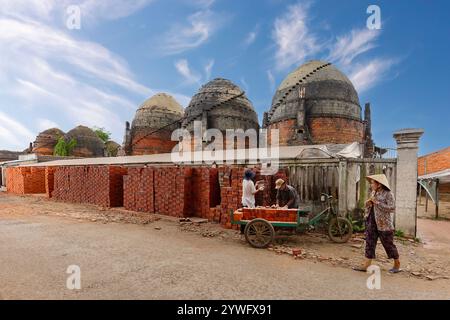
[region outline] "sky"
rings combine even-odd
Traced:
[[[173,95],[185,108],[200,86],[217,77],[227,78],[242,88],[253,104],[261,122],[263,112],[269,109],[276,89],[288,74],[306,61],[318,59],[332,62],[350,78],[358,92],[361,106],[371,102],[373,138],[376,144],[385,147],[396,147],[392,132],[404,128],[422,128],[426,131],[421,139],[419,153],[426,154],[450,146],[450,1],[411,0],[381,1],[348,0],[344,1],[323,0],[108,0],[0,0],[0,149],[24,150],[38,133],[55,126],[66,132],[78,125],[102,127],[111,132],[113,140],[122,143],[126,121],[132,121],[139,104],[160,91]],[[366,12],[371,4],[380,8],[380,29],[368,28],[367,23],[373,12]]]

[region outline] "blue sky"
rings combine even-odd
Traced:
[[[170,92],[185,107],[201,85],[216,77],[228,78],[243,88],[261,118],[263,112],[269,109],[276,88],[287,74],[306,61],[313,59],[329,60],[338,66],[354,83],[358,91],[361,105],[371,101],[374,139],[379,146],[395,146],[391,133],[400,128],[419,127],[426,129],[419,148],[422,155],[450,145],[450,1],[373,1],[351,0],[342,1],[228,0],[0,0],[0,124],[0,149],[24,150],[40,131],[55,126],[67,131],[79,124],[104,127],[112,133],[115,140],[121,144],[125,121],[132,119],[139,104],[157,92]],[[370,30],[366,27],[367,9],[373,3],[381,8],[381,30]],[[76,4],[81,12],[81,30],[67,29],[67,7]]]

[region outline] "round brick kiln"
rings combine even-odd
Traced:
[[[32,152],[39,155],[45,155],[52,156],[54,153],[54,148],[58,142],[60,138],[65,136],[65,133],[61,130],[56,128],[52,128],[39,133],[34,142]]]
[[[76,145],[71,154],[71,156],[78,157],[83,157],[87,158],[96,157],[105,157],[105,144],[97,135],[93,130],[87,127],[83,126],[78,126],[67,133],[65,137],[66,141],[69,142],[73,139],[76,141]]]
[[[183,107],[171,96],[164,93],[159,93],[149,99],[142,104],[137,111],[130,129],[127,123],[125,142],[125,147],[127,154],[136,155],[143,155],[163,153],[170,153],[177,143],[171,140],[172,132],[179,127],[179,122],[183,115]]]
[[[265,113],[263,126],[272,129],[279,129],[280,145],[331,144],[339,144],[356,142],[363,143],[371,137],[366,137],[366,123],[362,118],[358,95],[352,83],[346,76],[330,63],[319,61],[310,61],[289,74],[279,87],[275,94],[270,111]]]
[[[227,129],[241,129],[245,131],[249,129],[255,129],[257,133],[259,129],[258,118],[252,104],[246,96],[244,91],[230,81],[222,78],[218,78],[209,82],[200,88],[199,92],[193,97],[189,105],[186,109],[182,126],[192,133],[194,129],[194,121],[201,121],[203,132],[208,129],[216,129],[220,130],[225,138]]]

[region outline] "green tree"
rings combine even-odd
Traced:
[[[57,156],[65,157],[71,155],[73,150],[76,146],[77,145],[77,141],[75,139],[71,139],[71,140],[72,141],[68,142],[63,138],[65,137],[60,137],[57,144],[56,145],[54,151],[54,155]]]
[[[92,129],[103,142],[105,142],[105,143],[109,141],[111,137],[111,133],[107,131],[106,130],[105,128],[95,127]]]

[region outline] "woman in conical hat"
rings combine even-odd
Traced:
[[[378,174],[365,177],[370,183],[372,192],[370,197],[366,202],[366,213],[365,217],[366,226],[365,233],[366,241],[365,254],[366,260],[363,266],[355,268],[355,270],[362,271],[366,271],[375,257],[376,245],[379,238],[389,258],[394,260],[394,267],[388,271],[392,273],[397,273],[401,271],[398,251],[394,243],[394,235],[393,216],[395,209],[395,200],[387,179],[384,174]]]

